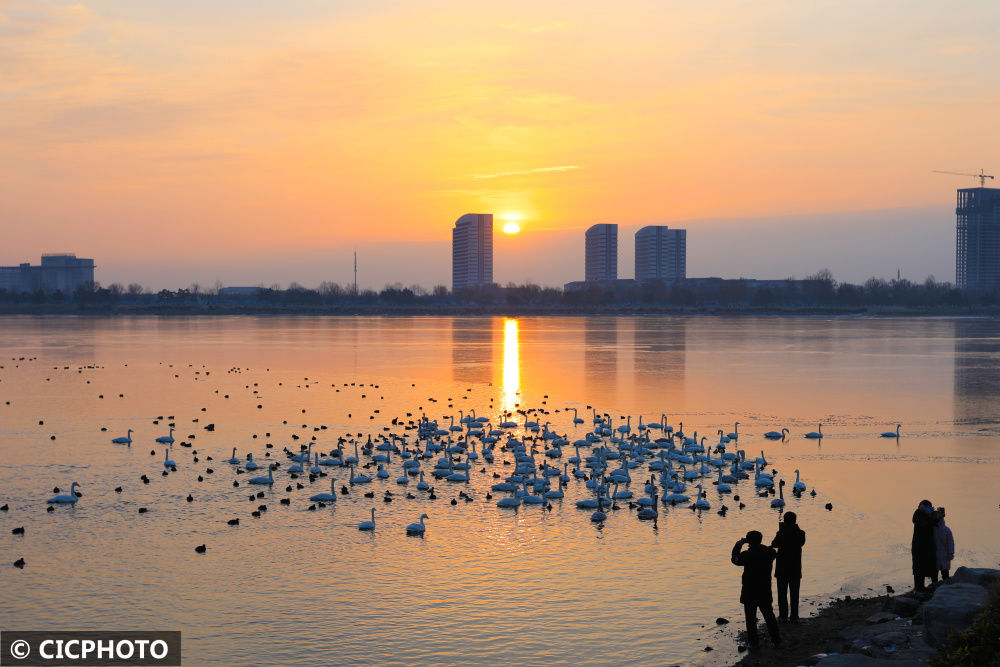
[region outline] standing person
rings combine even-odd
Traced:
[[[920,591],[925,590],[924,579],[930,577],[932,585],[937,582],[937,555],[934,538],[934,522],[933,506],[930,501],[925,499],[920,502],[912,518],[914,526],[911,544],[912,566],[915,590]]]
[[[783,622],[790,620],[794,622],[798,621],[798,601],[802,571],[801,566],[802,548],[806,540],[806,533],[797,526],[797,515],[793,512],[787,512],[771,544],[777,551],[775,570],[778,593],[778,619]]]
[[[934,540],[936,551],[936,567],[939,570],[943,580],[946,581],[950,578],[950,570],[951,562],[954,556],[954,542],[952,532],[945,522],[945,507],[939,507],[935,513],[937,520],[934,530]]]
[[[735,565],[743,567],[741,596],[740,601],[744,606],[749,644],[750,648],[757,648],[760,644],[757,629],[757,609],[761,611],[774,646],[780,646],[780,636],[776,619],[772,607],[771,571],[776,555],[775,550],[762,544],[762,534],[758,531],[749,531],[745,538],[738,540],[733,547],[731,561]],[[749,545],[745,551],[741,550],[744,545]]]

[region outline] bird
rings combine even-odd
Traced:
[[[425,527],[424,520],[430,517],[426,514],[421,514],[418,522],[409,524],[406,528],[406,533],[413,535],[423,535],[425,532]]]
[[[376,525],[375,522],[375,511],[374,507],[370,509],[371,515],[371,520],[367,521],[363,521],[358,524],[358,531],[373,531]]]
[[[131,436],[133,432],[132,429],[128,429],[127,435],[114,438],[110,441],[114,444],[131,444],[132,440]]]
[[[779,497],[772,500],[770,506],[774,508],[783,508],[785,505],[785,501],[783,495],[783,488],[785,483],[784,479],[779,482]]]
[[[198,553],[205,553],[207,549],[206,544],[200,545],[195,547],[195,552]]]
[[[335,483],[335,479],[331,479],[330,489],[330,493],[319,493],[310,497],[310,501],[335,502],[336,500]]]
[[[25,560],[23,557],[13,562],[14,567],[18,568],[19,569],[23,569],[25,565]]]
[[[774,440],[783,439],[789,430],[786,428],[782,428],[780,432],[772,430],[767,432],[763,434],[765,438]]]
[[[884,438],[900,438],[900,432],[901,424],[897,424],[895,432],[891,431],[881,432],[880,436]]]
[[[796,476],[796,480],[793,486],[793,492],[800,493],[805,491],[806,487],[805,483],[800,481],[800,473],[797,468],[795,471]]]
[[[824,506],[826,510],[831,511],[832,511],[833,507],[833,505],[832,503],[828,503]]]
[[[271,466],[268,466],[268,476],[260,476],[251,478],[249,481],[250,484],[263,485],[272,485],[274,481],[273,476],[272,470],[273,470]]]
[[[231,526],[235,526],[239,525],[239,518],[233,518],[235,519],[231,519],[226,523]]]
[[[176,464],[173,460],[169,459],[169,447],[165,449],[163,465],[165,468],[169,468],[176,467]]]
[[[61,504],[75,504],[78,500],[75,490],[78,485],[78,482],[73,482],[69,494],[65,494],[57,495],[47,500],[48,503]]]
[[[803,437],[810,439],[820,439],[824,437],[822,430],[822,422],[818,426],[818,431],[814,431],[806,433]]]
[[[23,526],[19,527],[17,527],[13,529],[12,529],[11,533],[15,535],[23,535],[25,534],[25,530]]]
[[[168,436],[161,436],[156,438],[156,442],[163,444],[171,444],[174,442],[173,433],[175,429],[170,427]]]

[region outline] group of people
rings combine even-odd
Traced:
[[[755,649],[759,644],[757,625],[757,610],[761,612],[774,646],[780,646],[780,633],[777,622],[797,622],[799,590],[802,573],[802,551],[806,538],[805,532],[797,525],[797,514],[787,511],[770,546],[763,545],[763,535],[758,531],[751,531],[734,545],[731,559],[734,565],[743,566],[742,585],[740,601],[744,606],[749,646]],[[777,583],[779,615],[776,619],[772,606],[772,564]]]
[[[925,579],[930,578],[931,584],[937,583],[939,574],[944,581],[950,578],[951,562],[954,556],[954,541],[952,532],[945,522],[945,507],[939,507],[935,509],[932,503],[926,499],[921,501],[914,513],[912,520],[914,525],[911,545],[912,565],[915,591],[925,590]]]
[[[747,626],[748,644],[751,649],[759,646],[757,626],[757,611],[761,612],[774,646],[778,647],[781,643],[778,622],[798,622],[798,603],[800,583],[802,575],[802,551],[806,538],[805,532],[797,525],[797,515],[787,511],[770,546],[763,544],[763,534],[755,529],[734,544],[731,559],[732,563],[743,568],[740,602],[744,605]],[[922,500],[913,515],[912,562],[915,590],[925,590],[925,579],[930,578],[932,584],[937,583],[939,574],[945,581],[949,578],[951,563],[954,556],[954,541],[951,529],[945,524],[945,508],[935,508],[929,500]],[[778,589],[778,617],[775,616],[772,606],[772,565]]]

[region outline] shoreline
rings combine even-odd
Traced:
[[[122,305],[38,304],[0,304],[0,316],[34,315],[39,316],[65,315],[89,317],[166,316],[324,316],[347,317],[455,317],[459,316],[510,317],[643,316],[765,317],[795,317],[882,318],[905,317],[938,318],[1000,318],[1000,307],[953,308],[862,307],[856,308],[788,307],[719,307],[607,306],[585,307],[531,306],[453,304],[435,306],[346,305],[340,306],[249,306],[245,304]]]

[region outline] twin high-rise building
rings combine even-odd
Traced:
[[[1000,189],[980,187],[957,190],[956,225],[956,286],[961,289],[978,292],[986,292],[1000,287]]]
[[[453,230],[452,251],[452,290],[457,291],[468,287],[493,285],[493,214],[465,214],[458,219]]]
[[[668,282],[680,281],[686,279],[686,229],[670,229],[666,226],[655,225],[642,228],[635,233],[635,281],[642,282],[657,280]]]
[[[585,231],[585,282],[617,280],[618,247],[618,224],[595,224]]]
[[[635,281],[640,282],[655,280],[672,282],[686,279],[686,230],[672,229],[661,225],[645,226],[635,233]],[[585,232],[585,282],[612,281],[618,279],[618,224],[595,224]]]

